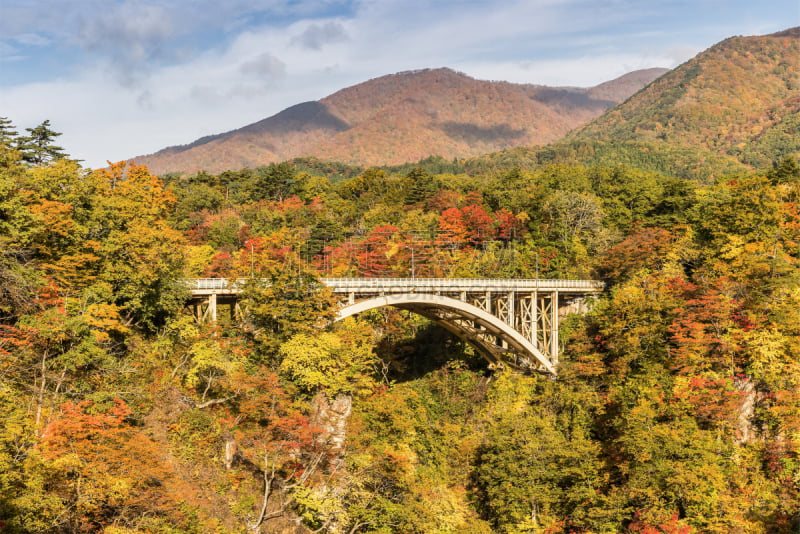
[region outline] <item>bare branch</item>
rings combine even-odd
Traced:
[[[218,399],[214,399],[198,404],[195,407],[199,409],[206,408],[206,407],[226,402],[235,398],[239,395],[235,394],[222,398]]]

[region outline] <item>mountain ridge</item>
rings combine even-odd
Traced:
[[[489,152],[519,146],[545,144],[554,141],[628,97],[664,73],[667,69],[649,69],[633,72],[591,88],[561,87],[479,80],[446,68],[402,72],[379,77],[338,91],[317,101],[299,103],[271,116],[231,131],[203,137],[185,145],[171,146],[153,154],[135,157],[134,162],[146,164],[156,173],[205,171],[213,172],[261,165],[303,156],[309,156],[361,165],[392,165],[438,155],[451,159],[477,156]]]
[[[666,146],[689,147],[733,157],[747,165],[757,167],[771,164],[774,160],[800,152],[800,26],[768,35],[758,36],[732,37],[719,42],[658,79],[623,103],[572,132],[566,137],[565,141],[582,140],[646,141]]]

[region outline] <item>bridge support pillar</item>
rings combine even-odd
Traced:
[[[530,339],[533,345],[538,349],[540,349],[538,342],[538,320],[539,322],[538,313],[538,297],[539,299],[538,292],[534,292],[531,297],[531,301],[530,306],[531,306],[530,329],[531,327],[530,335]]]
[[[515,325],[515,301],[516,295],[514,291],[509,291],[507,295],[507,314],[506,323],[513,328]]]
[[[558,336],[559,324],[559,295],[558,290],[554,290],[551,297],[551,311],[552,315],[551,322],[551,334],[550,339],[551,343],[550,352],[550,357],[551,361],[555,366],[558,362],[559,358],[559,340]]]
[[[206,311],[206,315],[209,316],[211,321],[215,323],[217,322],[217,294],[210,294],[208,301],[208,307]]]

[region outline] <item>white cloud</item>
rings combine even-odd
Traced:
[[[143,72],[149,71],[153,62],[163,59],[170,54],[164,48],[174,32],[174,25],[168,12],[160,7],[128,1],[101,12],[97,17],[83,20],[75,37],[78,43],[87,51],[106,58],[105,68],[115,72],[123,84],[128,85],[141,78]]]
[[[45,46],[51,44],[51,40],[39,34],[35,33],[24,33],[13,38],[15,41],[23,45],[38,46]]]
[[[0,42],[0,57],[22,54],[16,44],[41,47],[70,38],[86,52],[71,78],[0,88],[0,101],[19,129],[50,119],[55,129],[65,134],[58,141],[71,153],[93,167],[105,165],[106,159],[119,160],[243,126],[271,115],[299,102],[318,99],[350,85],[393,72],[426,67],[451,67],[477,78],[552,85],[592,86],[638,68],[675,66],[721,38],[707,36],[693,25],[694,41],[686,39],[690,28],[664,26],[654,13],[676,9],[677,4],[620,0],[599,3],[586,0],[511,0],[501,3],[487,1],[361,0],[356,11],[329,1],[251,0],[197,0],[189,4],[184,0],[127,0],[110,6],[100,0],[37,0],[44,14],[38,24],[32,17],[27,0],[3,0],[0,9],[0,30],[6,30],[6,43]],[[730,27],[713,26],[722,37],[738,32]],[[71,38],[59,33],[76,26],[81,30]],[[693,24],[718,24],[715,19]]]

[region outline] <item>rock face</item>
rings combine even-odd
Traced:
[[[736,426],[736,441],[740,444],[745,444],[751,441],[755,432],[752,421],[754,414],[757,397],[753,381],[744,379],[737,378],[735,381],[735,386],[741,393],[741,400],[737,411]]]
[[[340,394],[331,402],[324,393],[317,393],[312,402],[311,425],[321,429],[320,441],[326,443],[330,448],[332,455],[336,458],[342,459],[345,451],[347,434],[347,428],[352,409],[352,397],[345,394]]]
[[[203,138],[187,145],[167,148],[154,154],[134,158],[136,163],[146,164],[153,173],[209,171],[216,173],[307,156],[357,165],[390,165],[416,161],[431,155],[439,155],[448,159],[472,157],[513,147],[545,144],[556,140],[628,98],[664,73],[667,69],[650,69],[634,72],[592,88],[556,87],[477,80],[446,68],[407,72],[380,77],[337,92],[319,101],[298,104],[270,117],[233,131]]]
[[[229,438],[225,440],[224,459],[225,467],[228,471],[232,468],[236,459],[238,451],[238,447],[236,442],[233,438]]]

